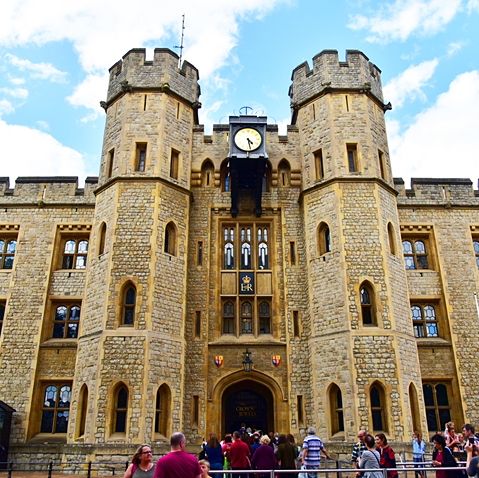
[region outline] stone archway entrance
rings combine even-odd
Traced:
[[[265,432],[274,431],[274,401],[272,392],[269,388],[253,380],[243,380],[233,384],[224,390],[222,397],[222,435],[238,430],[243,426],[257,429]]]

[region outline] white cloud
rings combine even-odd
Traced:
[[[19,86],[20,85],[22,85],[26,83],[26,81],[24,78],[16,77],[9,77],[8,80],[11,84]]]
[[[8,114],[13,112],[14,110],[13,104],[8,100],[4,99],[0,99],[0,117],[5,114]]]
[[[387,125],[391,158],[394,175],[405,178],[414,177],[470,177],[471,173],[477,170],[477,156],[475,152],[479,151],[479,135],[470,133],[479,130],[479,116],[473,105],[479,104],[479,70],[459,74],[451,83],[448,90],[440,95],[434,105],[417,116],[413,124],[402,132],[398,121],[388,121]]]
[[[471,13],[475,10],[479,12],[479,0],[468,0],[467,3],[467,9],[469,13]]]
[[[23,59],[11,54],[6,54],[5,56],[8,62],[13,66],[17,68],[21,71],[27,71],[33,79],[47,80],[56,83],[62,83],[66,82],[67,75],[68,74],[59,70],[49,63],[34,63],[27,59]]]
[[[15,158],[11,161],[2,160],[2,173],[14,178],[21,176],[71,175],[74,170],[83,180],[86,170],[85,161],[81,154],[73,149],[63,145],[49,134],[35,129],[19,125],[11,125],[0,119],[0,136],[2,140],[2,158]],[[20,147],[22,155],[18,153]]]
[[[447,46],[447,50],[446,53],[448,57],[452,57],[453,56],[462,49],[464,48],[465,44],[464,42],[458,42],[460,41],[456,42],[452,42]]]
[[[397,40],[404,41],[414,34],[425,35],[430,35],[439,31],[452,20],[461,8],[461,0],[396,0],[380,9],[378,13],[369,15],[356,15],[351,17],[348,27],[354,30],[369,30],[367,41],[377,43],[388,42]]]
[[[27,89],[25,88],[13,88],[1,87],[0,89],[0,93],[10,96],[14,98],[23,99],[27,98],[29,93]]]
[[[410,67],[396,77],[390,80],[383,88],[384,97],[387,101],[391,101],[394,108],[400,108],[406,100],[413,101],[418,98],[421,99],[425,98],[425,94],[423,90],[433,76],[439,63],[437,59],[432,59]]]
[[[89,109],[90,113],[82,118],[83,122],[95,120],[103,111],[99,105],[100,101],[106,99],[106,92],[108,84],[108,74],[98,75],[93,75],[88,75],[83,82],[76,86],[73,93],[67,99],[70,104],[77,107],[82,106]]]

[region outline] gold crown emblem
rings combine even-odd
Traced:
[[[245,276],[242,278],[242,282],[245,284],[249,284],[251,281],[251,277],[249,276]]]

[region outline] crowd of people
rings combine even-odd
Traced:
[[[183,433],[177,432],[172,435],[170,441],[171,451],[153,464],[152,448],[148,445],[141,445],[136,451],[125,473],[124,478],[211,478],[210,470],[218,471],[213,475],[218,478],[228,478],[228,470],[240,470],[234,474],[234,478],[267,478],[271,474],[254,472],[254,470],[293,470],[302,469],[300,473],[281,473],[280,478],[315,478],[319,475],[314,471],[320,467],[321,457],[331,458],[322,441],[316,434],[314,427],[309,427],[301,445],[297,445],[293,436],[275,433],[263,434],[259,431],[242,429],[226,436],[220,442],[215,434],[211,434],[208,440],[204,442],[198,457],[186,451],[186,439]],[[472,424],[465,424],[462,428],[462,433],[456,433],[454,423],[449,421],[444,432],[435,434],[432,438],[432,461],[426,461],[427,445],[419,432],[414,433],[412,444],[413,461],[415,468],[416,478],[425,478],[424,466],[428,464],[437,468],[436,478],[465,478],[463,470],[446,470],[442,468],[457,468],[459,457],[466,457],[466,471],[469,476],[479,478],[479,439]],[[378,433],[374,436],[361,429],[358,433],[358,442],[354,444],[351,457],[352,464],[356,469],[356,477],[373,478],[384,478],[382,469],[387,468],[387,478],[398,478],[395,452],[388,443],[387,438],[384,433]]]

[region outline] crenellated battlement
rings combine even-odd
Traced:
[[[153,61],[146,61],[146,49],[133,49],[126,53],[123,58],[112,66],[109,71],[110,75],[107,98],[109,104],[117,96],[134,89],[157,89],[161,91],[170,91],[192,103],[198,102],[200,93],[200,88],[198,84],[199,77],[198,70],[188,62],[184,61],[180,70],[178,66],[179,58],[177,54],[167,48],[155,48]]]
[[[40,205],[72,203],[85,204],[94,204],[95,200],[94,192],[97,186],[98,181],[98,177],[86,177],[84,188],[78,188],[78,177],[74,176],[58,176],[54,177],[18,177],[15,182],[15,187],[11,189],[8,177],[0,177],[0,203],[18,204],[33,203]]]
[[[381,81],[381,70],[369,60],[365,54],[357,50],[346,50],[346,62],[339,61],[338,50],[324,50],[313,58],[313,66],[312,71],[307,61],[299,65],[292,72],[292,83],[289,93],[293,106],[300,105],[321,94],[334,89],[354,89],[363,90],[373,95],[382,103],[383,99]]]
[[[404,205],[443,205],[447,206],[460,205],[464,205],[479,206],[479,190],[474,190],[472,181],[467,178],[411,178],[411,189],[405,189],[405,184],[402,178],[394,178],[394,184],[395,188],[398,193],[398,203]]]

